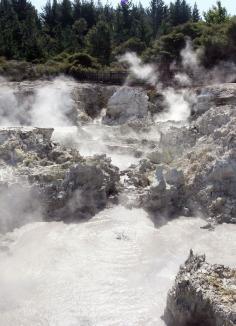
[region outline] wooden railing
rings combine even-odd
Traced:
[[[106,72],[100,71],[96,71],[98,72],[75,72],[77,73],[73,74],[73,77],[80,81],[85,81],[103,83],[112,84],[116,84],[120,85],[124,83],[128,75],[128,73],[123,71],[121,72],[110,72],[104,71]]]

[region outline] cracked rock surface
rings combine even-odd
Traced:
[[[180,267],[180,270],[176,278],[173,288],[169,291],[168,296],[166,309],[164,315],[164,320],[168,326],[192,326],[196,325],[201,326],[232,326],[236,324],[236,270],[220,265],[212,265],[206,262],[205,256],[195,255],[190,250],[190,254],[184,265]]]
[[[67,149],[51,141],[51,136],[54,129],[40,128],[2,128],[0,131],[0,173],[1,179],[0,183],[1,191],[1,196],[10,196],[15,197],[21,193],[28,193],[29,199],[33,196],[35,203],[35,210],[37,206],[43,207],[44,214],[47,219],[51,219],[56,218],[65,220],[87,218],[92,216],[98,211],[104,208],[109,198],[116,195],[119,182],[119,170],[111,164],[110,160],[103,156],[95,156],[85,159],[74,149]],[[24,200],[25,205],[16,213],[23,216],[26,211],[32,209],[33,202]]]

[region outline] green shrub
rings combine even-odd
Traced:
[[[134,37],[127,40],[127,41],[121,44],[114,49],[112,53],[113,57],[124,54],[126,52],[135,52],[140,55],[146,48],[146,44],[139,39]]]
[[[4,65],[6,62],[6,58],[2,56],[0,58],[0,65]]]
[[[96,58],[93,57],[88,54],[84,53],[82,53],[78,52],[68,57],[68,61],[71,65],[72,66],[82,66],[88,68],[92,68],[96,69],[101,67],[100,66],[97,62]]]
[[[60,62],[67,61],[68,57],[70,57],[70,54],[66,52],[61,52],[61,53],[57,55],[52,58],[54,60],[52,61]]]

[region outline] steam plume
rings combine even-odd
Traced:
[[[136,53],[130,52],[128,52],[119,58],[120,63],[121,62],[126,62],[129,66],[129,70],[131,75],[129,77],[132,81],[132,76],[133,76],[137,79],[143,80],[149,84],[154,85],[156,85],[158,78],[157,72],[154,65],[150,64],[146,64],[142,63],[142,60],[138,57]]]

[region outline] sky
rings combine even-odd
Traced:
[[[216,3],[216,0],[189,0],[186,2],[193,5],[196,1],[201,12],[205,11],[210,8],[210,7]],[[236,0],[221,0],[222,4],[226,7],[229,13],[233,15],[236,15]],[[40,12],[41,9],[45,4],[47,0],[31,0],[31,1],[36,7]],[[144,6],[148,6],[150,0],[133,0],[133,2],[138,2],[140,1],[143,5]],[[115,6],[121,1],[119,0],[109,0],[108,2]],[[167,3],[171,2],[169,0],[165,0],[166,4]],[[106,0],[102,0],[103,3],[105,3],[108,1]],[[93,1],[96,2],[96,0]]]

